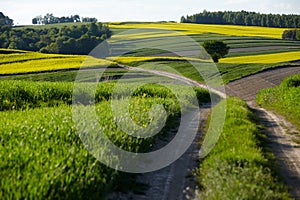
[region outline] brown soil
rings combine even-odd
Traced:
[[[298,67],[288,67],[271,69],[257,74],[251,75],[247,77],[228,83],[225,87],[226,91],[226,94],[230,96],[237,96],[245,100],[251,104],[251,105],[255,105],[255,99],[257,94],[261,89],[273,87],[279,85],[282,81],[285,78],[294,74],[300,73],[300,67],[296,66]]]

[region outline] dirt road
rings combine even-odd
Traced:
[[[210,111],[210,106],[205,106],[201,108],[200,118],[201,122],[200,124],[202,128],[195,138],[193,142],[187,151],[176,161],[170,165],[160,170],[148,173],[142,174],[137,177],[137,183],[147,184],[148,188],[144,193],[138,194],[131,192],[126,194],[122,193],[113,193],[108,195],[108,200],[118,199],[119,200],[126,200],[130,199],[137,200],[183,200],[194,199],[195,192],[197,188],[196,178],[193,174],[194,170],[199,166],[199,163],[197,162],[199,154],[199,147],[198,142],[202,134],[204,134],[204,129],[208,115]],[[161,147],[165,146],[172,138],[176,132],[176,131],[169,133],[167,138],[159,141],[154,145]],[[188,128],[191,128],[196,130],[197,132],[199,127],[194,125],[199,123],[195,123],[191,122]]]
[[[182,76],[166,72],[121,66],[131,70],[137,70],[156,74],[183,81],[191,85],[209,89],[223,97],[230,96],[237,96],[245,100],[257,115],[260,123],[263,125],[265,133],[268,136],[269,142],[277,159],[280,173],[289,188],[291,194],[295,199],[300,200],[300,146],[293,141],[294,136],[287,134],[291,132],[295,133],[296,129],[288,122],[284,118],[262,108],[257,107],[255,103],[255,97],[259,90],[270,87],[273,87],[280,84],[283,79],[289,76],[300,72],[300,67],[289,67],[272,69],[237,80],[225,85],[226,95],[220,90],[211,88]],[[195,162],[197,159],[197,148],[194,143],[188,152],[177,161],[168,167],[158,171],[141,175],[139,179],[150,186],[149,190],[143,195],[129,194],[121,197],[127,198],[147,200],[152,199],[166,200],[173,199],[183,200],[192,198],[196,186],[193,179],[189,180],[185,177],[189,176],[190,170],[198,166]],[[202,124],[206,122],[204,120]]]
[[[256,74],[237,80],[231,82],[225,86],[226,92],[227,95],[232,96],[237,96],[245,100],[252,105],[255,105],[255,98],[259,90],[266,88],[274,87],[275,86],[280,84],[284,78],[294,74],[300,73],[300,67],[287,67],[283,68],[278,68],[272,69]]]
[[[255,103],[255,97],[259,90],[266,88],[273,87],[280,84],[283,79],[294,74],[300,73],[300,67],[289,67],[287,68],[279,68],[266,71],[237,80],[230,83],[225,86],[227,95],[232,96],[237,96],[247,101],[258,117],[259,121],[264,127],[264,131],[267,136],[274,153],[277,159],[278,164],[281,176],[282,176],[289,188],[291,194],[295,199],[300,200],[300,145],[295,142],[295,140],[300,140],[300,134],[295,127],[281,116],[270,111],[257,107]]]

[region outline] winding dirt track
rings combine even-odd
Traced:
[[[300,67],[290,67],[273,69],[246,77],[232,82],[225,86],[226,90],[226,95],[217,89],[209,88],[192,80],[176,75],[170,73],[153,70],[149,70],[127,67],[129,66],[121,66],[133,70],[138,70],[153,73],[187,82],[188,82],[192,85],[208,89],[219,94],[223,97],[230,96],[237,96],[245,100],[257,115],[260,123],[263,125],[265,133],[268,137],[270,144],[277,159],[280,172],[289,188],[291,194],[295,199],[300,200],[300,146],[293,142],[292,140],[294,136],[288,135],[287,132],[295,132],[294,127],[282,117],[278,116],[273,113],[255,105],[255,97],[259,90],[270,87],[273,87],[280,84],[283,79],[294,74],[300,73]],[[188,199],[193,198],[193,193],[195,189],[195,185],[192,184],[193,180],[188,180],[185,176],[191,175],[190,174],[191,169],[196,166],[194,161],[194,164],[186,164],[188,163],[192,163],[196,156],[197,148],[194,143],[191,147],[192,150],[188,151],[182,158],[168,167],[158,171],[142,175],[140,179],[145,181],[149,184],[150,188],[146,194],[141,196],[132,194],[131,199],[157,199],[161,200]],[[186,188],[191,189],[191,191],[187,191]]]
[[[288,67],[286,68],[281,68],[273,69],[253,75],[232,82],[226,85],[225,87],[227,95],[232,96],[237,96],[247,101],[248,104],[256,114],[260,123],[264,126],[264,131],[267,136],[274,153],[276,157],[281,175],[289,188],[291,194],[295,199],[300,200],[300,145],[293,141],[300,139],[299,133],[292,124],[287,121],[281,116],[272,112],[256,106],[255,102],[255,98],[259,90],[272,87],[279,85],[284,78],[294,74],[300,73],[300,67]],[[288,133],[298,133],[292,135]]]

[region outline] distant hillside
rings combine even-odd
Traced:
[[[222,24],[237,25],[256,26],[269,27],[292,28],[300,28],[300,15],[296,15],[264,14],[259,14],[261,13],[243,11],[237,12],[228,11],[222,12],[221,11],[215,12],[211,12],[204,10],[203,12],[189,16],[181,17],[181,22],[184,23],[210,24]]]

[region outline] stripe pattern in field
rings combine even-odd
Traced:
[[[4,75],[13,74],[18,74],[36,72],[50,71],[72,69],[78,69],[81,67],[97,67],[113,65],[114,63],[107,60],[101,59],[97,59],[89,56],[79,55],[74,55],[52,54],[46,54],[35,52],[14,52],[10,54],[0,54],[0,74]]]
[[[299,60],[300,56],[300,51],[295,51],[293,52],[287,52],[270,54],[260,55],[240,56],[234,57],[224,58],[219,61],[222,63],[241,63],[245,64],[258,63],[278,63],[294,61]]]
[[[115,29],[125,29],[148,28],[153,29],[172,30],[179,31],[183,32],[188,35],[191,35],[207,33],[214,33],[233,36],[251,36],[273,38],[281,38],[282,33],[286,29],[280,28],[270,28],[262,27],[246,26],[224,25],[199,24],[177,23],[124,23],[110,23],[108,27]],[[128,37],[135,38],[144,38],[146,37],[151,38],[157,36],[143,34],[141,35],[134,34],[136,35],[128,35]],[[176,36],[173,34],[171,35],[159,35],[160,37],[165,36]]]
[[[251,101],[254,102],[257,94],[259,90],[266,88],[273,87],[280,84],[283,79],[291,75],[295,74],[300,73],[300,66],[296,67],[289,67],[272,69],[253,75],[244,78],[231,82],[225,86],[226,91],[227,95],[232,96],[237,96],[247,101]]]

